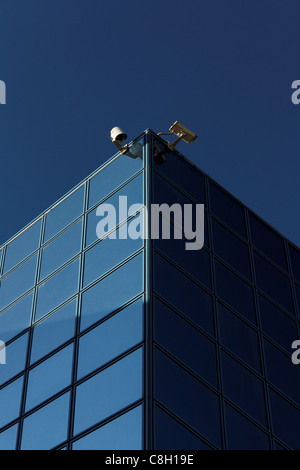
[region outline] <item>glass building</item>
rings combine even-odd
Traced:
[[[0,248],[0,340],[6,345],[0,351],[0,449],[15,449],[294,449],[300,449],[300,367],[291,362],[291,343],[299,338],[300,292],[300,250],[176,151],[171,151],[157,135],[148,129],[130,147],[130,155],[116,155]],[[185,250],[186,236],[164,238],[123,237],[129,226],[142,228],[142,220],[153,203],[205,204],[205,236],[203,249]],[[100,219],[97,209],[102,202],[112,204],[116,210],[115,225],[108,227],[111,236],[100,239],[95,230]],[[119,207],[119,196],[127,196],[128,207],[137,204],[128,212]],[[170,223],[177,235],[179,228],[170,212]]]

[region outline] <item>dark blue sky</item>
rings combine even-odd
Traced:
[[[291,83],[300,78],[300,0],[185,0],[166,0],[146,2],[131,0],[105,2],[100,0],[0,0],[0,79],[7,83],[7,104],[0,106],[1,197],[0,210],[0,245],[116,152],[108,134],[114,125],[122,126],[131,140],[149,127],[157,132],[166,130],[177,119],[200,135],[198,140],[189,146],[181,142],[178,149],[218,182],[296,244],[300,246],[300,204],[299,189],[300,107],[291,103]]]

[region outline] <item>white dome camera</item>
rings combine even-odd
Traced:
[[[113,143],[120,143],[127,139],[127,134],[118,126],[111,129],[110,136]]]

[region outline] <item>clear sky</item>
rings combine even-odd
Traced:
[[[300,107],[291,102],[291,83],[300,78],[300,0],[152,0],[148,2],[135,0],[0,0],[0,77],[7,85],[7,105],[0,105],[0,177],[1,191],[0,214],[0,245],[33,219],[115,153],[115,148],[109,138],[110,129],[116,125],[123,127],[130,140],[149,127],[156,132],[166,131],[176,119],[200,135],[192,145],[179,144],[178,149],[203,170],[293,242],[300,246],[300,191],[299,186],[300,164]]]

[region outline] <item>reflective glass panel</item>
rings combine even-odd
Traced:
[[[82,220],[71,227],[45,247],[43,248],[42,255],[41,267],[40,276],[40,280],[44,279],[62,265],[79,253],[81,249],[82,224]]]
[[[18,424],[16,424],[1,433],[0,434],[0,450],[15,450],[18,430]]]
[[[101,201],[104,197],[108,195],[141,169],[143,166],[143,162],[141,158],[131,158],[125,155],[120,155],[91,178],[90,183],[88,208],[93,207],[96,203]],[[141,139],[140,143],[142,143]]]
[[[251,271],[250,266],[248,245],[243,242],[218,222],[212,219],[213,240],[214,250],[216,254],[251,281]]]
[[[138,343],[143,340],[143,298],[135,302],[108,319],[92,330],[81,337],[79,341],[78,378],[80,378],[84,375],[99,367]]]
[[[14,419],[18,418],[20,411],[20,406],[23,387],[23,376],[16,380],[0,390],[0,401],[1,405],[0,422],[0,427],[4,426]]]
[[[39,248],[40,240],[41,223],[42,219],[40,219],[34,224],[26,230],[20,235],[16,237],[13,241],[8,244],[6,248],[3,273],[4,274],[28,256]]]
[[[240,278],[228,269],[222,264],[219,261],[215,260],[216,283],[217,291],[217,295],[251,322],[256,324],[256,320],[253,296],[253,289]]]
[[[38,320],[65,301],[77,292],[78,290],[80,259],[77,259],[39,286],[38,290],[35,320]]]
[[[77,300],[75,299],[49,316],[33,328],[33,337],[31,351],[31,364],[52,351],[68,340],[72,338],[74,334],[76,314],[77,312]]]
[[[60,444],[67,438],[67,434],[69,413],[69,393],[67,393],[58,398],[24,419],[22,436],[21,449],[24,450],[48,450]]]
[[[202,378],[207,381],[218,389],[216,349],[215,345],[191,325],[169,308],[162,302],[155,298],[154,309],[154,337],[156,341],[185,365]]]
[[[108,314],[119,308],[131,299],[143,291],[143,252],[126,263],[82,294],[81,318],[81,330],[83,330],[95,322],[103,318]]]
[[[137,207],[130,211],[129,210],[132,204],[138,204],[141,208],[143,204],[143,174],[135,178],[129,183],[127,184],[113,195],[103,202],[103,204],[110,204],[112,207],[104,213],[104,218],[109,217],[110,221],[109,229],[112,229],[123,221],[127,219],[128,215],[132,214],[137,211]],[[97,232],[96,232],[98,224],[103,218],[103,217],[96,214],[99,205],[87,215],[86,242],[86,247],[98,240]],[[127,198],[127,209],[124,210],[122,204],[120,211],[119,201],[120,203],[119,197],[126,196]],[[102,232],[98,226],[98,231]],[[103,223],[99,226],[102,227]],[[109,230],[106,227],[105,230]]]
[[[245,368],[239,364],[224,352],[222,352],[223,378],[224,394],[231,400],[252,417],[262,424],[267,426],[265,401],[263,383]]]
[[[143,376],[142,372],[143,364],[143,354],[142,349],[139,349],[104,370],[78,386],[76,392],[75,419],[74,429],[76,434],[82,431],[90,426],[99,422],[134,402],[142,398],[143,388]]]
[[[284,240],[274,231],[266,225],[257,217],[249,213],[249,218],[251,234],[251,239],[254,246],[269,258],[274,261],[281,267],[287,271],[287,266],[286,262]]]
[[[289,250],[292,268],[292,272],[294,277],[300,282],[300,251],[293,247],[294,246],[289,245]]]
[[[119,238],[123,236],[124,230],[127,234],[127,227],[130,231],[130,225],[136,223],[139,219],[143,224],[143,212],[126,224],[123,224],[120,229],[116,230],[113,235],[117,238],[106,238],[98,243],[85,253],[84,270],[84,277],[83,286],[85,287],[93,281],[100,277],[115,266],[128,257],[133,253],[143,247],[145,241],[141,238],[133,239],[129,236],[125,239]]]
[[[263,332],[268,335],[286,350],[290,354],[291,350],[291,346],[292,338],[297,338],[298,334],[297,330],[296,323],[272,303],[260,294],[258,296],[259,302],[261,323]]]
[[[293,352],[292,348],[288,357],[280,351],[274,346],[269,343],[266,339],[264,342],[264,346],[266,362],[267,379],[285,394],[289,396],[293,400],[300,405],[300,367],[295,365],[291,360],[291,353]],[[291,338],[291,343],[293,342],[294,338]]]
[[[6,342],[12,338],[16,335],[20,333],[30,325],[31,314],[33,294],[32,292],[26,296],[0,315],[0,337],[2,341]]]
[[[245,238],[247,238],[246,228],[245,223],[244,210],[242,205],[240,204],[227,193],[226,193],[219,187],[211,181],[209,181],[210,200],[210,204],[211,210],[216,216],[239,234]]]
[[[157,450],[176,450],[180,449],[191,450],[210,450],[210,447],[176,420],[158,406],[155,406],[154,414],[155,432],[154,430],[155,448]]]
[[[156,292],[194,322],[203,328],[214,336],[214,325],[212,299],[206,292],[160,256],[155,253],[154,268],[154,283]],[[180,288],[174,288],[174,286],[180,286]]]
[[[85,187],[86,186],[82,185],[75,191],[47,213],[46,217],[46,221],[44,239],[44,243],[48,242],[47,241],[66,227],[73,221],[77,219],[83,212],[84,208],[84,201]]]
[[[29,259],[6,277],[2,279],[0,286],[0,311],[4,308],[31,288],[32,288],[35,282],[36,270],[37,259],[37,255],[35,255]]]
[[[225,404],[226,427],[227,439],[227,449],[232,450],[270,450],[270,445],[268,436],[229,405]]]
[[[254,253],[255,269],[256,275],[256,279],[258,287],[267,293],[271,297],[279,303],[282,307],[286,308],[289,312],[294,313],[291,292],[291,288],[289,279],[273,266],[256,253]]]
[[[153,167],[162,173],[171,180],[178,186],[191,196],[198,202],[204,205],[206,201],[205,194],[205,179],[203,174],[177,154],[169,149],[159,140],[154,140],[154,152]],[[162,164],[158,164],[155,155],[162,151],[167,160]]]
[[[73,353],[73,344],[71,344],[37,366],[30,370],[29,374],[27,391],[26,406],[26,411],[27,411],[45,400],[69,385],[71,380]]]
[[[142,424],[143,422],[143,418],[142,414],[143,410],[141,405],[140,405],[117,418],[77,441],[73,445],[73,450],[142,450],[143,432]]]
[[[0,384],[5,382],[14,376],[22,371],[25,367],[27,351],[28,337],[28,333],[26,333],[6,346],[6,364],[0,364]]]
[[[167,407],[172,412],[189,425],[216,445],[221,447],[220,419],[219,400],[217,396],[190,374],[160,351],[156,349],[155,354],[155,398]]]
[[[180,230],[176,229],[172,223],[171,232],[171,239],[163,239],[160,235],[160,238],[153,240],[154,246],[168,256],[173,261],[195,278],[195,279],[203,284],[211,290],[210,258],[209,254],[205,249],[193,250],[186,250],[186,242],[190,243],[190,241],[186,239]],[[177,235],[182,234],[183,236],[181,239],[174,239],[173,234],[173,227]]]
[[[234,314],[222,305],[218,303],[218,312],[220,335],[220,342],[233,353],[259,372],[261,372],[260,353],[259,341],[257,333]]]
[[[270,389],[270,398],[272,417],[273,430],[274,434],[289,446],[293,449],[298,450],[300,449],[299,429],[300,415],[300,410],[295,408],[295,407],[284,399],[274,391]]]

